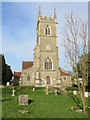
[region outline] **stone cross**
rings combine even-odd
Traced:
[[[15,91],[13,87],[12,94],[12,96],[15,96],[15,93],[14,95]]]

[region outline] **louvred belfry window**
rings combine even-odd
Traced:
[[[50,29],[47,25],[46,30],[46,35],[50,35]]]

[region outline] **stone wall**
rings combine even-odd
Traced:
[[[21,85],[25,86],[28,85],[26,86],[30,85],[33,85],[34,83],[34,76],[33,65],[32,67],[24,70],[22,70],[21,81]],[[27,80],[28,74],[30,76],[30,80]]]
[[[61,76],[62,85],[63,87],[66,86],[71,86],[72,85],[71,76],[66,76]],[[64,77],[67,79],[65,80],[64,81]]]

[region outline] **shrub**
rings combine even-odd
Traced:
[[[73,84],[72,87],[77,87],[77,88],[79,87],[75,84]]]
[[[74,90],[78,91],[78,88],[76,87],[66,87],[65,90],[68,91],[74,91]]]
[[[19,79],[14,79],[13,82],[13,86],[19,86]]]
[[[64,95],[64,91],[62,90],[58,90],[57,93],[58,94],[62,95],[63,93]]]

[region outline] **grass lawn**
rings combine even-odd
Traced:
[[[16,87],[15,90],[16,90],[15,95],[16,96],[12,97],[12,89],[9,87],[5,87],[7,88],[2,89],[2,117],[5,118],[86,118],[88,117],[88,113],[85,115],[82,114],[84,113],[78,113],[74,111],[71,111],[71,107],[75,105],[77,106],[73,99],[70,96],[66,94],[67,95],[57,95],[57,96],[54,94],[49,94],[47,97],[45,94],[45,90],[43,89],[37,89],[36,91],[32,91],[30,87]],[[25,106],[19,106],[18,99],[20,94],[24,94],[22,93],[30,95],[29,96],[29,98],[30,98],[34,101],[30,104]],[[23,113],[19,113],[19,110],[23,110],[25,109],[30,111],[27,113],[21,114]]]

